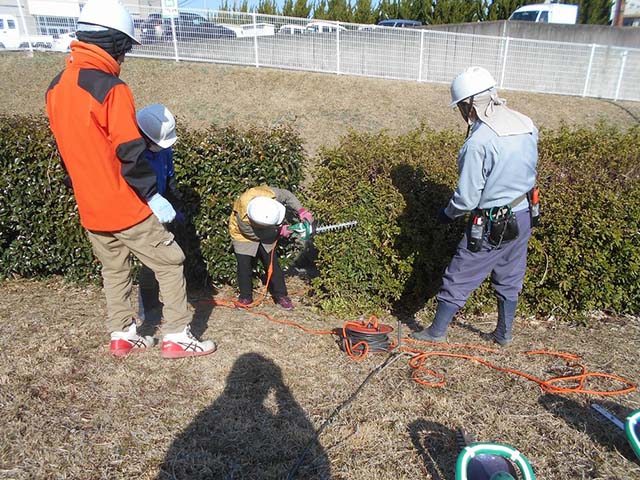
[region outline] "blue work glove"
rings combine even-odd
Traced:
[[[186,218],[184,214],[180,210],[176,210],[176,213],[174,221],[177,223],[181,224],[185,224],[186,222]]]
[[[438,212],[437,217],[438,222],[441,224],[448,224],[453,223],[454,219],[448,216],[445,212],[445,208],[441,208]]]
[[[170,223],[176,217],[176,213],[171,203],[162,196],[156,192],[151,198],[147,200],[147,202],[152,211],[161,223]]]

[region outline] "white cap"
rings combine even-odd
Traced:
[[[121,32],[128,36],[134,44],[142,44],[135,37],[135,33],[133,20],[131,16],[120,0],[88,0],[82,9],[78,20],[78,24],[87,24],[110,28]],[[82,25],[78,25],[78,30],[82,30]]]
[[[139,128],[149,139],[162,148],[169,148],[177,141],[176,130],[176,122],[174,117],[170,111],[163,105],[159,104],[152,104],[140,110],[136,115]]]
[[[273,226],[281,224],[284,220],[286,209],[282,204],[271,198],[262,196],[257,196],[248,203],[247,210],[247,214],[250,220],[257,225],[266,226]]]
[[[491,74],[483,67],[473,66],[468,68],[460,74],[452,81],[450,89],[451,93],[451,102],[449,106],[452,107],[461,101],[495,87],[496,83]]]

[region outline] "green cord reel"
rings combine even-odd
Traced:
[[[516,449],[506,444],[477,442],[466,446],[459,455],[456,466],[456,480],[516,480],[519,476],[513,467],[514,463],[519,469],[522,480],[535,480],[534,472],[528,460]]]

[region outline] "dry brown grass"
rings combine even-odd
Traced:
[[[514,444],[530,458],[539,479],[638,479],[640,469],[623,435],[589,408],[590,402],[600,402],[621,417],[640,406],[639,393],[604,399],[591,396],[545,394],[533,383],[464,361],[444,359],[430,362],[449,379],[445,388],[424,388],[412,381],[405,356],[374,377],[357,397],[318,436],[314,433],[339,404],[345,401],[383,357],[379,355],[355,363],[339,350],[331,336],[316,336],[240,311],[209,307],[194,296],[197,327],[220,344],[218,352],[210,357],[172,361],[161,359],[158,349],[123,359],[109,357],[104,329],[105,308],[103,296],[98,288],[70,286],[56,279],[46,282],[11,280],[0,285],[0,477],[4,479],[207,479],[285,479],[307,444],[311,448],[295,478],[372,479],[452,479],[456,457],[455,430],[463,426],[480,440]],[[640,322],[636,319],[610,319],[588,328],[519,318],[514,348],[484,356],[500,365],[518,368],[542,377],[557,375],[562,364],[522,355],[528,349],[566,350],[581,354],[590,370],[617,373],[634,380],[640,377],[637,353],[640,340]],[[286,313],[267,305],[263,310],[315,329],[341,326],[341,320],[327,318],[304,306]],[[496,318],[461,318],[450,330],[450,341],[480,343],[476,329],[490,331]]]
[[[350,396],[382,358],[378,355],[357,363],[344,356],[330,336],[313,336],[244,312],[210,308],[194,293],[197,330],[220,344],[216,355],[199,359],[169,361],[161,359],[158,350],[120,360],[108,356],[104,298],[98,288],[71,286],[56,279],[44,282],[13,279],[0,284],[0,479],[285,479],[307,444],[311,447],[295,478],[370,479],[452,479],[456,457],[455,430],[463,426],[480,440],[506,442],[518,447],[531,460],[539,479],[640,479],[640,468],[623,436],[588,407],[596,400],[621,417],[640,406],[639,393],[607,398],[545,394],[533,383],[460,360],[442,359],[431,363],[446,374],[449,382],[445,388],[424,388],[412,381],[406,357],[401,358],[371,380],[352,404],[348,405],[319,436],[315,433],[336,408]],[[435,128],[462,128],[457,115],[446,108],[447,86],[237,67],[128,59],[122,76],[132,88],[138,105],[163,101],[187,124],[198,128],[209,123],[271,125],[286,121],[296,125],[310,154],[321,145],[333,145],[347,129],[404,132],[423,121]],[[590,369],[619,374],[633,380],[640,378],[637,356],[640,339],[640,321],[631,318],[594,320],[592,327],[560,325],[551,320],[518,319],[514,348],[487,357],[496,362],[544,377],[558,374],[560,364],[522,355],[526,349],[547,348],[581,353]],[[640,111],[637,103],[618,104],[591,99],[505,92],[512,105],[533,117],[538,125],[554,128],[563,122],[583,125],[602,118],[625,127],[637,123]],[[43,111],[43,95],[50,80],[62,67],[63,55],[37,55],[32,60],[12,53],[0,55],[0,112],[30,113]],[[342,321],[315,312],[297,297],[298,310],[284,313],[268,305],[265,310],[309,327],[323,329],[340,326]],[[490,331],[496,318],[460,318],[450,331],[451,341],[480,343],[477,330]],[[421,311],[417,321],[426,325],[430,315]]]

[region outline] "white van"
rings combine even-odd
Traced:
[[[0,14],[0,49],[8,49],[12,50],[29,48],[31,43],[31,48],[47,50],[53,48],[54,40],[53,35],[21,35],[19,31],[17,18],[11,15]]]
[[[306,32],[306,27],[301,25],[293,24],[285,24],[280,27],[277,34],[288,35],[304,35]]]
[[[21,41],[16,18],[12,15],[0,14],[0,49],[16,49],[20,47]]]
[[[576,24],[578,16],[578,5],[546,2],[542,4],[536,4],[526,5],[515,10],[509,18],[509,20],[524,21],[543,23],[568,24]]]
[[[336,22],[328,21],[310,21],[306,26],[307,32],[312,33],[334,33],[339,30],[342,31],[346,31],[346,28]]]

